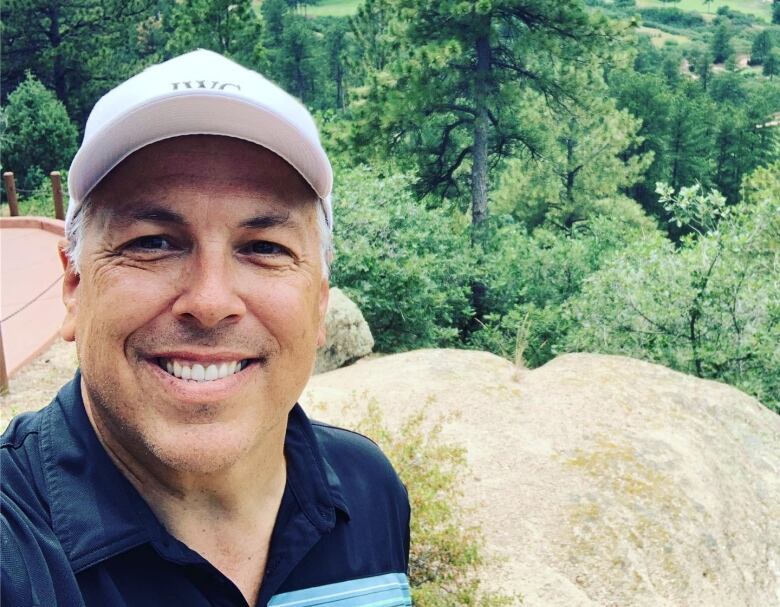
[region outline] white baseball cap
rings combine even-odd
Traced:
[[[70,222],[84,199],[111,170],[133,152],[149,144],[172,137],[197,134],[221,135],[246,140],[267,148],[285,160],[301,174],[321,200],[329,226],[333,225],[331,199],[333,177],[331,165],[321,145],[317,128],[307,109],[296,99],[262,76],[214,52],[200,49],[150,67],[111,90],[97,102],[88,118],[82,143],[72,162],[68,175],[69,206],[66,221]]]

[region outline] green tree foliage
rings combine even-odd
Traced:
[[[588,279],[582,294],[569,302],[573,328],[566,346],[572,349],[622,354],[652,360],[701,377],[721,379],[757,396],[762,402],[780,411],[780,350],[776,349],[780,339],[780,284],[776,279],[780,271],[780,163],[755,172],[745,186],[743,204],[730,208],[718,192],[706,192],[698,186],[683,189],[677,194],[665,184],[658,190],[676,222],[693,230],[678,249],[658,235],[642,238]]]
[[[327,76],[329,77],[330,101],[327,105],[340,110],[345,109],[348,83],[348,54],[350,49],[349,38],[349,27],[347,19],[332,18],[325,22],[323,35],[327,69]]]
[[[523,118],[545,127],[546,137],[536,158],[520,156],[508,162],[494,197],[494,205],[497,212],[510,214],[530,229],[545,225],[569,232],[577,225],[599,215],[618,213],[627,220],[642,223],[645,217],[637,204],[621,193],[640,180],[653,159],[653,150],[625,158],[624,153],[627,149],[641,146],[642,140],[637,135],[641,122],[624,110],[616,110],[615,101],[596,90],[593,95],[570,110],[549,108],[542,100],[528,100],[525,108],[537,108]]]
[[[356,15],[351,21],[351,28],[356,41],[356,52],[352,58],[354,66],[359,73],[362,81],[368,81],[369,76],[385,70],[398,47],[399,41],[391,30],[391,23],[393,19],[394,11],[393,0],[366,0],[360,6]]]
[[[655,228],[624,219],[618,211],[609,216],[598,216],[567,234],[556,229],[542,227],[529,234],[522,225],[511,221],[505,222],[494,230],[486,243],[480,278],[488,286],[486,307],[491,311],[483,320],[481,328],[469,336],[469,347],[489,350],[511,359],[516,357],[518,341],[522,344],[523,362],[533,368],[548,361],[561,351],[561,347],[571,329],[570,320],[563,312],[566,301],[579,294],[588,276],[600,268],[605,262],[647,231],[654,232]]]
[[[705,51],[692,56],[693,64],[695,68],[695,73],[703,90],[707,91],[712,80],[713,76],[713,72],[712,68],[713,58],[708,52]]]
[[[53,90],[78,124],[82,124],[96,99],[115,84],[133,74],[142,66],[157,57],[154,46],[159,28],[159,18],[155,10],[156,3],[150,0],[9,0],[3,6],[2,73],[0,87],[5,92],[13,90],[25,78],[24,73],[29,70],[45,85]]]
[[[63,104],[32,75],[28,73],[26,79],[9,95],[7,104],[3,111],[3,170],[14,171],[18,189],[32,190],[38,187],[44,177],[54,170],[60,170],[68,166],[77,146],[77,129],[71,121]]]
[[[663,209],[659,207],[654,190],[655,181],[667,181],[676,188],[698,181],[709,182],[713,166],[712,147],[715,128],[712,117],[717,114],[714,103],[695,81],[684,79],[676,89],[669,86],[663,77],[657,74],[639,74],[628,71],[614,71],[610,77],[610,85],[620,108],[625,109],[642,121],[635,144],[628,150],[630,154],[642,154],[653,153],[653,160],[646,171],[643,179],[628,189],[628,193],[640,203],[645,210],[660,220],[664,217]]]
[[[772,24],[780,24],[780,0],[773,0],[772,11]]]
[[[780,53],[777,49],[773,49],[764,60],[763,70],[763,75],[769,78],[770,80],[780,73]]]
[[[288,13],[289,6],[286,0],[264,0],[260,8],[264,26],[264,36],[263,41],[268,52],[272,62],[276,60],[274,56],[278,51],[281,46],[285,17]]]
[[[335,84],[336,89],[341,86],[341,100],[344,96],[343,64],[339,63],[345,44],[343,36],[339,37],[333,30],[330,34],[322,32],[314,22],[292,10],[287,0],[269,0],[260,5],[265,27],[263,42],[266,52],[265,73],[307,105],[314,108],[334,107],[331,87]],[[330,75],[336,83],[329,80]]]
[[[729,23],[724,19],[717,26],[712,39],[711,46],[711,50],[713,57],[715,63],[723,63],[730,55],[734,54],[734,50],[731,44],[731,35]]]
[[[557,66],[568,61],[581,61],[610,42],[606,20],[589,14],[581,3],[573,0],[562,1],[482,0],[473,3],[453,1],[431,3],[426,0],[389,0],[372,3],[374,10],[389,8],[390,29],[396,37],[398,48],[388,60],[384,47],[375,63],[386,62],[385,68],[372,73],[362,104],[356,107],[361,122],[354,141],[357,148],[373,142],[394,150],[418,169],[423,190],[451,196],[460,193],[464,180],[469,186],[473,224],[480,224],[487,216],[490,166],[519,146],[534,147],[532,129],[515,121],[523,86],[529,86],[559,102],[576,97],[576,91],[561,77]],[[365,40],[367,35],[358,34],[358,40]]]
[[[672,98],[669,116],[667,139],[666,158],[668,169],[667,174],[670,182],[675,189],[684,185],[708,179],[710,171],[709,151],[712,144],[713,130],[711,120],[716,111],[710,98],[698,92],[695,86],[689,84]]]
[[[338,179],[335,204],[336,252],[331,282],[345,290],[361,309],[374,335],[377,351],[389,352],[424,347],[454,345],[458,338],[458,328],[465,326],[471,315],[469,300],[469,282],[474,273],[468,235],[468,221],[459,213],[439,208],[429,209],[417,202],[411,188],[412,178],[398,174],[383,178],[374,170],[359,166],[355,169],[337,171]]]
[[[733,73],[724,73],[713,78],[712,82],[709,88],[709,93],[712,99],[717,103],[719,108],[724,104],[729,104],[732,106],[741,107],[748,103],[749,96],[746,84],[746,80],[742,75]],[[730,112],[732,108],[728,107],[726,111],[721,111],[722,114]]]
[[[187,2],[174,2],[164,21],[164,27],[170,34],[165,46],[166,57],[175,56],[199,48],[209,49],[232,58],[250,67],[258,67],[262,54],[261,40],[262,30],[261,22],[253,9],[251,0],[191,0]]]
[[[777,134],[775,129],[760,128],[769,118],[775,106],[760,93],[749,92],[744,103],[724,103],[718,116],[713,149],[715,153],[712,182],[726,197],[730,203],[735,203],[738,199],[743,178],[758,166],[770,164],[777,156],[776,148]]]
[[[751,65],[762,65],[773,48],[773,41],[768,30],[764,29],[755,36],[751,49],[750,62]]]
[[[290,15],[285,16],[280,46],[276,55],[276,71],[280,83],[287,90],[305,103],[312,104],[323,75],[319,53],[322,45],[314,39],[314,33],[306,18],[300,15]]]

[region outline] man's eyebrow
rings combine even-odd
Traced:
[[[268,213],[255,216],[240,222],[239,227],[249,229],[264,229],[282,226],[288,226],[297,227],[298,223],[288,213],[280,214]]]
[[[112,218],[124,225],[139,221],[143,221],[159,223],[166,223],[178,225],[187,225],[188,221],[183,215],[165,208],[157,206],[145,206],[145,207],[130,209],[119,209],[111,213]]]

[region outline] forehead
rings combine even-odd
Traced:
[[[158,205],[191,206],[193,213],[205,204],[211,208],[217,203],[221,209],[236,210],[251,204],[271,207],[280,212],[295,213],[312,206],[317,199],[312,189],[295,169],[274,153],[253,143],[237,139],[218,136],[192,135],[163,140],[147,146],[131,154],[109,173],[94,190],[90,197],[95,208],[110,213],[150,204]],[[231,205],[223,205],[228,199]]]

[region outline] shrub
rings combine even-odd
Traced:
[[[377,403],[369,401],[367,414],[358,425],[358,430],[376,441],[392,462],[408,490],[412,509],[411,530],[410,575],[413,603],[417,607],[463,607],[467,606],[496,607],[521,603],[520,597],[513,598],[480,591],[479,569],[483,562],[482,536],[478,527],[470,523],[469,512],[458,504],[462,496],[461,482],[466,469],[464,448],[443,443],[440,436],[444,419],[430,427],[424,423],[425,415],[421,412],[403,421],[399,429],[391,430],[386,426]]]
[[[745,185],[742,203],[729,209],[718,192],[705,193],[699,187],[683,188],[676,196],[667,186],[659,190],[678,225],[688,225],[694,232],[683,239],[679,249],[657,234],[640,240],[587,279],[581,294],[567,304],[573,328],[567,339],[568,349],[620,354],[651,360],[700,377],[722,380],[756,396],[761,402],[780,412],[780,303],[780,247],[780,162],[755,172]]]
[[[51,178],[48,176],[39,175],[40,180],[38,184],[28,195],[19,198],[19,207],[20,215],[25,216],[38,216],[54,218],[55,214],[52,192]],[[67,183],[67,171],[61,171],[61,179],[63,190],[63,205],[67,206],[68,202],[68,196],[66,187]]]
[[[667,25],[679,28],[702,28],[706,26],[706,22],[700,14],[694,12],[684,11],[678,8],[673,7],[665,8],[650,8],[640,9],[640,13],[642,20],[645,24],[656,24]]]
[[[68,166],[76,150],[78,133],[75,126],[71,121],[63,104],[29,72],[26,78],[9,96],[3,114],[4,128],[3,137],[3,170],[14,171],[16,179],[17,188],[21,190],[32,190],[40,185],[42,178],[50,172]]]
[[[457,343],[458,327],[464,326],[470,317],[470,283],[473,265],[467,218],[454,210],[430,209],[417,202],[411,190],[412,177],[404,175],[381,176],[377,170],[363,166],[356,169],[338,171],[339,181],[336,187],[335,218],[335,257],[332,281],[349,295],[360,308],[372,330],[378,351],[389,352],[424,347],[445,346]]]
[[[563,312],[564,302],[579,294],[587,277],[604,265],[607,260],[650,229],[616,213],[616,217],[596,217],[570,234],[539,228],[530,236],[516,224],[510,223],[496,230],[487,249],[482,269],[484,282],[488,285],[488,308],[492,312],[484,319],[483,328],[470,336],[468,346],[488,350],[510,359],[516,358],[519,331],[525,364],[533,368],[545,363],[557,354],[571,328],[570,320]]]

